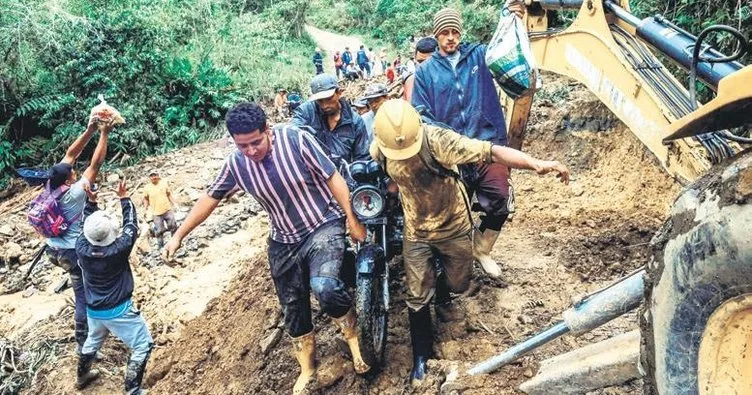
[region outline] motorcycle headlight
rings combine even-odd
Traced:
[[[364,186],[355,190],[352,195],[352,204],[353,210],[361,219],[371,219],[380,215],[384,209],[384,199],[376,188],[372,186]]]

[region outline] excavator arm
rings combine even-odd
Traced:
[[[752,122],[752,85],[739,82],[752,80],[752,66],[745,67],[736,62],[715,63],[695,61],[697,78],[717,92],[717,98],[697,110],[687,91],[655,56],[648,46],[689,69],[696,38],[659,17],[639,20],[629,12],[627,0],[618,3],[607,0],[528,0],[524,21],[529,33],[532,50],[539,68],[570,77],[582,83],[600,99],[638,138],[655,156],[669,173],[683,183],[695,180],[713,164],[735,155],[741,148],[724,137],[726,132],[708,133]],[[534,91],[514,101],[505,99],[510,147],[522,149]],[[549,29],[548,9],[578,9],[580,13],[567,29]],[[706,48],[703,53],[720,58],[720,53]]]

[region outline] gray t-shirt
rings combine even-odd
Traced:
[[[458,50],[453,53],[453,54],[446,56],[447,60],[449,61],[453,68],[454,69],[456,69],[456,67],[460,59],[461,55],[460,51]]]
[[[59,200],[58,204],[70,226],[68,230],[60,237],[55,237],[47,239],[47,246],[57,249],[75,249],[76,240],[82,232],[83,222],[82,220],[84,207],[87,197],[84,187],[91,182],[83,176],[80,180],[73,184],[70,188]]]
[[[374,132],[373,128],[374,122],[374,117],[375,115],[373,111],[370,111],[360,116],[361,117],[365,124],[368,134],[369,140],[369,144],[370,146],[370,142],[373,140]]]

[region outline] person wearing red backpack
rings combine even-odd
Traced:
[[[68,149],[65,156],[61,162],[51,167],[46,192],[55,197],[57,202],[56,209],[63,217],[65,225],[62,232],[54,228],[39,232],[47,236],[47,257],[51,263],[64,269],[69,273],[71,285],[74,291],[75,309],[74,317],[75,325],[75,337],[79,353],[86,339],[88,331],[85,294],[81,269],[78,264],[78,259],[75,249],[76,241],[82,231],[82,216],[87,196],[85,188],[91,185],[96,178],[106,156],[108,136],[113,127],[111,124],[99,125],[101,132],[99,140],[89,165],[79,180],[73,165],[91,138],[97,130],[100,120],[92,115],[84,133],[76,139]]]

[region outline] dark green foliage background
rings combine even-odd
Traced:
[[[0,0],[0,179],[6,180],[14,167],[25,165],[46,166],[61,158],[68,144],[85,129],[89,109],[98,103],[97,96],[102,95],[121,111],[128,122],[111,135],[110,156],[129,157],[125,164],[147,155],[161,153],[210,138],[220,133],[218,126],[228,108],[241,99],[267,99],[278,85],[300,90],[306,87],[311,71],[309,56],[314,46],[303,30],[307,1],[285,0],[272,2],[235,0],[95,1],[72,0],[65,2],[34,0]]]

